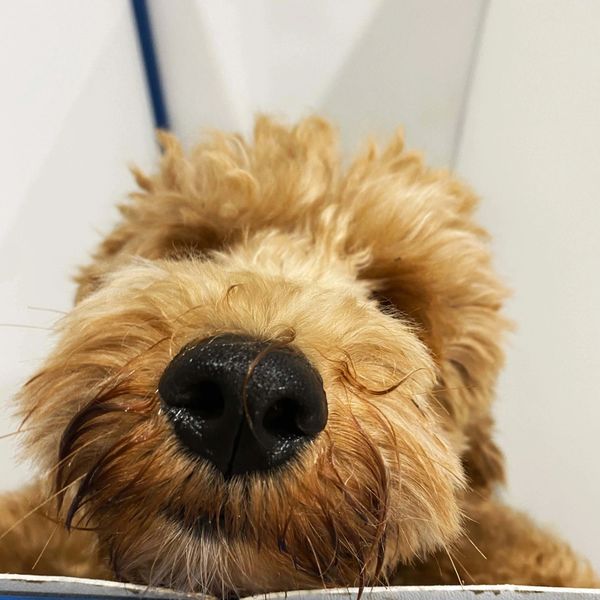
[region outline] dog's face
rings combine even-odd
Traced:
[[[470,486],[482,492],[502,476],[501,458],[490,437],[489,403],[501,357],[498,341],[505,324],[498,312],[504,292],[491,273],[484,234],[470,221],[474,198],[446,174],[428,171],[395,140],[380,156],[371,148],[341,174],[330,128],[314,118],[288,130],[264,119],[258,121],[253,147],[235,137],[217,136],[185,158],[173,140],[167,137],[160,174],[152,178],[136,174],[142,190],[123,210],[124,220],[102,245],[92,264],[81,272],[78,304],[63,322],[56,350],[20,394],[21,411],[31,432],[28,444],[57,495],[59,513],[69,526],[97,529],[102,552],[119,578],[219,594],[376,583],[403,564],[452,543],[460,531],[460,500]]]

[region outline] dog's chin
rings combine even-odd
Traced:
[[[248,526],[243,530],[235,530],[228,526],[226,517],[215,518],[207,513],[199,513],[193,518],[179,508],[164,508],[161,514],[149,529],[160,533],[160,539],[154,539],[152,543],[154,550],[146,554],[140,545],[141,535],[120,546],[118,553],[113,554],[113,565],[115,577],[120,581],[169,588],[184,592],[205,594],[226,600],[252,595],[272,592],[329,587],[344,583],[345,579],[333,581],[319,576],[300,562],[295,561],[289,549],[268,535],[262,536]],[[175,545],[169,544],[167,540],[178,540]]]
[[[364,510],[368,496],[356,497],[356,505],[340,501],[320,511],[319,503],[298,507],[291,497],[288,504],[263,492],[260,480],[244,487],[241,481],[218,485],[209,479],[204,487],[211,492],[195,498],[170,496],[138,522],[139,506],[131,506],[119,515],[124,528],[107,530],[102,544],[108,551],[116,577],[124,581],[168,587],[184,591],[208,593],[219,597],[311,588],[383,584],[396,564],[409,561],[425,550],[445,545],[456,532],[452,522],[457,519],[454,495],[443,504],[447,512],[439,515],[437,529],[429,519],[414,518],[400,505],[387,507],[394,518],[380,528],[376,514]],[[286,514],[284,519],[277,519],[276,514]],[[116,518],[107,518],[105,522],[114,523]]]
[[[167,506],[162,509],[162,515],[170,524],[199,541],[219,541],[225,543],[242,540],[247,541],[248,536],[246,532],[240,529],[236,530],[229,526],[227,519],[223,513],[216,514],[212,514],[208,512],[196,512],[190,516],[190,511],[183,507],[171,506]]]

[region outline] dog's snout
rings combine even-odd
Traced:
[[[181,441],[196,454],[208,460],[226,477],[271,469],[288,461],[308,442],[324,429],[327,421],[327,404],[321,378],[304,355],[287,346],[282,347],[247,337],[232,335],[224,335],[208,339],[185,348],[173,359],[164,372],[159,383],[159,391],[165,411]]]

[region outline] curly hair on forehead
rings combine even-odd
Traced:
[[[256,122],[254,146],[247,145],[239,136],[217,133],[186,157],[175,139],[166,133],[161,136],[165,151],[160,172],[152,178],[135,171],[142,193],[133,195],[134,203],[123,206],[124,222],[104,241],[94,263],[81,271],[79,298],[86,294],[100,276],[131,255],[155,258],[193,251],[199,253],[226,247],[252,233],[273,228],[282,231],[307,234],[338,248],[338,256],[361,264],[356,277],[373,284],[372,291],[421,328],[421,333],[441,369],[440,392],[445,409],[471,430],[471,443],[482,447],[470,460],[472,475],[483,485],[503,478],[499,455],[490,441],[489,423],[485,423],[498,369],[502,366],[501,335],[509,324],[499,311],[507,293],[492,271],[486,233],[471,219],[477,198],[447,172],[427,170],[417,154],[406,152],[399,133],[382,153],[371,143],[344,173],[341,169],[336,137],[328,122],[312,117],[289,129],[263,117]],[[454,393],[462,397],[455,402],[445,397]]]
[[[5,497],[8,533],[0,541],[0,567],[28,570],[34,553],[36,572],[93,575],[223,595],[306,588],[390,583],[508,583],[595,585],[595,574],[568,546],[497,500],[494,489],[504,481],[503,457],[493,438],[492,404],[496,379],[503,361],[502,340],[510,325],[501,312],[507,292],[494,274],[486,233],[474,222],[475,195],[448,172],[428,169],[418,155],[405,151],[400,133],[381,151],[372,143],[349,165],[343,168],[334,128],[315,116],[289,128],[262,116],[257,120],[253,142],[217,131],[186,155],[172,134],[160,134],[164,152],[156,175],[133,171],[139,188],[121,208],[121,219],[79,274],[76,306],[60,323],[56,347],[17,398],[24,422],[25,450],[40,466],[39,480],[20,495]],[[25,523],[38,527],[34,541],[23,545]],[[220,423],[216,438],[208,431],[209,423]],[[260,428],[271,427],[267,444]],[[73,561],[74,547],[86,560]]]

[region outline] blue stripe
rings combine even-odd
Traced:
[[[18,593],[8,593],[4,592],[0,594],[0,600],[84,600],[131,600],[131,595],[100,595],[96,596],[92,594],[72,593],[45,593],[41,592],[37,594],[26,593],[22,594]],[[41,588],[43,591],[43,584]]]
[[[146,0],[130,0],[134,14],[139,42],[143,58],[147,84],[151,100],[154,120],[156,127],[162,129],[168,129],[170,125],[161,81],[150,18]]]

